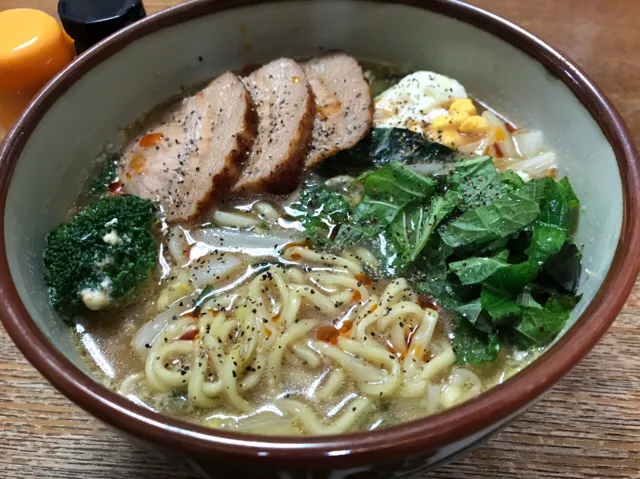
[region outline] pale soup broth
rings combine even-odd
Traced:
[[[153,233],[157,248],[157,266],[131,298],[115,307],[94,302],[111,291],[111,281],[102,281],[103,290],[80,290],[84,305],[72,314],[78,345],[96,376],[109,388],[144,407],[197,424],[252,433],[278,435],[334,434],[378,429],[417,419],[468,401],[512,376],[541,354],[569,313],[559,307],[575,296],[575,286],[557,280],[550,263],[572,245],[568,226],[554,251],[541,251],[536,242],[544,232],[537,219],[547,207],[544,194],[562,194],[567,204],[565,217],[574,205],[562,182],[555,182],[555,155],[544,148],[541,132],[518,128],[471,98],[457,81],[430,72],[402,73],[386,66],[364,64],[364,75],[374,97],[366,136],[353,147],[333,149],[318,140],[318,130],[329,138],[341,126],[333,110],[347,117],[361,97],[320,102],[312,71],[305,70],[317,102],[310,150],[325,148],[327,154],[304,171],[301,182],[284,195],[269,187],[246,194],[225,193],[192,220],[179,220],[167,207],[167,198],[134,181],[153,169],[151,152],[166,150],[175,162],[157,170],[176,170],[179,179],[167,189],[189,179],[185,171],[208,139],[195,110],[180,117],[180,101],[162,106],[127,131],[127,140],[116,156],[104,154],[97,164],[117,167],[107,184],[106,198],[128,193],[154,200],[160,220]],[[472,213],[480,216],[512,199],[528,204],[530,219],[514,226],[509,218],[471,239],[465,236]],[[114,221],[103,241],[115,246],[129,241]],[[93,201],[89,188],[81,195],[70,217]],[[245,80],[261,122],[266,107]],[[295,92],[267,100],[289,107]],[[212,120],[212,144],[216,147],[216,121],[233,121],[232,114]],[[186,145],[166,131],[183,131]],[[233,95],[237,85],[230,83],[223,95]],[[256,143],[266,131],[259,122]],[[188,202],[176,192],[170,201]],[[519,289],[510,289],[505,280],[520,284]],[[320,124],[329,117],[333,130]],[[247,161],[254,161],[256,144]]]

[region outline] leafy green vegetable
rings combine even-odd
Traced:
[[[493,164],[493,159],[490,155],[484,157],[465,160],[460,161],[456,163],[455,170],[450,179],[450,188],[459,190],[461,197],[461,210],[464,211],[474,208],[487,205],[498,198],[512,187],[508,184],[503,182],[501,178]]]
[[[508,296],[485,286],[482,290],[480,298],[480,302],[484,310],[486,310],[493,320],[495,321],[508,316],[518,316],[521,312],[521,306],[514,300]]]
[[[547,302],[544,308],[539,305],[530,305],[524,308],[521,319],[514,329],[523,335],[528,340],[521,346],[528,347],[535,345],[546,344],[560,333],[569,317],[572,310],[575,306],[577,299],[559,295],[557,296],[552,296]]]
[[[493,259],[494,258],[501,261],[506,262],[508,261],[510,255],[510,251],[507,249],[503,249],[498,251],[493,255]]]
[[[577,298],[566,293],[575,294],[580,276],[581,258],[579,250],[570,240],[572,217],[579,203],[567,179],[555,183],[550,177],[525,182],[512,171],[498,173],[490,156],[458,161],[451,175],[434,178],[422,176],[403,164],[414,160],[420,146],[400,152],[394,141],[412,142],[392,131],[387,131],[378,152],[380,162],[392,161],[377,169],[365,172],[354,181],[364,188],[364,199],[352,209],[343,198],[327,196],[327,190],[302,193],[307,213],[301,222],[314,241],[321,244],[328,232],[327,225],[337,216],[342,227],[333,241],[329,237],[325,245],[366,244],[378,253],[387,274],[401,273],[412,280],[416,290],[430,295],[457,316],[453,344],[459,362],[481,363],[495,360],[500,349],[500,338],[520,348],[545,344],[562,330]],[[313,194],[319,195],[319,201],[308,200]]]
[[[489,313],[492,318],[497,319],[510,315],[518,315],[521,309],[514,299],[527,285],[531,283],[538,273],[538,266],[534,260],[516,264],[508,264],[504,255],[500,254],[493,257],[483,258],[471,258],[451,263],[450,267],[458,276],[463,284],[482,284],[481,303],[484,309]]]
[[[407,263],[415,260],[422,249],[426,244],[431,234],[436,223],[435,212],[435,207],[430,208],[422,205],[418,202],[411,204],[400,213],[396,217],[390,226],[391,237],[395,243],[396,249],[401,254],[403,263]],[[433,203],[444,200],[440,196],[433,198]]]
[[[550,178],[544,177],[546,178],[537,179],[529,181],[521,187],[514,190],[514,195],[524,200],[534,201],[539,204],[546,197],[549,186],[554,184],[554,181]]]
[[[541,308],[542,306],[534,299],[529,288],[525,288],[517,298],[517,303],[524,307],[530,307]]]
[[[203,306],[214,296],[215,290],[211,285],[207,284],[202,290],[194,301],[192,314],[197,318],[200,314]]]
[[[454,309],[454,311],[460,314],[471,324],[477,329],[488,334],[492,334],[495,328],[492,320],[483,308],[480,298],[478,298],[470,302],[462,305],[461,305]]]
[[[541,202],[541,211],[534,224],[533,231],[533,236],[531,246],[525,251],[531,259],[541,262],[545,261],[560,250],[565,243],[568,236],[569,222],[569,201],[561,192],[554,182],[546,187],[546,196]]]
[[[512,238],[509,236],[504,237],[495,240],[481,245],[472,245],[468,247],[464,247],[457,250],[460,256],[467,256],[471,254],[484,255],[490,255],[502,250],[507,246]]]
[[[450,263],[449,266],[451,270],[457,274],[462,284],[466,285],[473,284],[479,284],[486,280],[498,271],[504,268],[508,265],[504,260],[498,257],[479,257],[475,258],[470,258]]]
[[[512,170],[506,170],[499,174],[500,180],[506,185],[513,189],[518,189],[525,184],[521,177],[516,173]]]
[[[428,243],[419,256],[414,265],[412,278],[418,290],[442,301],[443,296],[447,294],[447,284],[448,268],[446,259],[450,252],[446,246],[442,246],[439,236],[435,235],[430,238]]]
[[[417,202],[407,205],[390,225],[390,235],[396,246],[396,250],[400,252],[403,266],[415,261],[427,243],[436,226],[456,207],[459,201],[459,195],[453,192],[448,192],[443,196],[432,196],[430,206],[424,206]]]
[[[580,203],[567,177],[563,177],[556,185],[562,196],[567,200],[569,208],[568,223],[568,228],[570,233],[574,230],[577,224]]]
[[[331,232],[334,227],[341,224],[346,221],[349,215],[350,205],[347,199],[342,195],[330,189],[324,184],[322,184],[303,190],[298,201],[290,205],[291,210],[303,227],[308,236],[314,238],[315,242],[324,244],[329,241]]]
[[[533,283],[542,272],[550,279],[543,288],[547,294],[557,295],[558,287],[575,294],[580,274],[580,254],[573,242],[567,244],[571,209],[577,206],[577,200],[567,180],[563,180],[557,184],[547,177],[523,185],[518,177],[510,175],[494,175],[489,165],[478,159],[474,162],[460,163],[474,173],[453,174],[452,187],[457,188],[471,201],[486,201],[486,205],[468,210],[449,223],[440,233],[445,244],[454,248],[456,257],[462,254],[463,258],[449,262],[449,268],[458,278],[463,287],[481,287],[478,298],[454,309],[465,316],[467,323],[483,333],[498,336],[502,331],[516,340],[516,344],[525,347],[546,343],[560,331],[566,322],[572,306],[562,309],[553,301],[542,308],[527,289],[531,284],[537,292],[542,290]],[[499,180],[505,183],[498,198],[483,197],[487,185]],[[466,344],[476,345],[470,349],[484,352],[488,337],[478,345],[478,337],[462,334]],[[488,180],[467,181],[468,176],[485,176]],[[459,360],[466,361],[466,355],[459,356]],[[534,327],[538,327],[538,334],[533,333]],[[475,253],[483,256],[471,256]]]
[[[439,143],[425,139],[423,135],[403,128],[374,128],[371,133],[370,140],[370,154],[375,164],[382,165],[397,162],[408,164],[423,163],[435,160],[441,161],[451,161],[456,153],[451,149]]]
[[[537,217],[540,211],[537,201],[530,199],[519,193],[527,187],[526,185],[519,189],[504,195],[487,205],[471,209],[465,212],[440,232],[441,236],[445,243],[454,248],[467,245],[493,241],[501,237],[507,236],[517,232],[532,223]],[[530,191],[522,192],[530,195]]]
[[[336,239],[336,244],[352,244],[357,242],[364,238],[369,238],[373,237],[390,224],[401,209],[401,206],[387,201],[376,200],[366,197],[354,210],[351,222],[340,229]]]
[[[319,218],[331,224],[339,224],[347,219],[350,207],[348,200],[341,194],[329,189],[326,185],[322,184],[315,187],[303,190],[300,196],[299,204],[305,208],[307,213],[311,213],[309,218],[317,219]]]
[[[569,208],[574,208],[579,206],[579,201],[567,177],[564,177],[556,183],[556,185],[562,196],[567,200]]]
[[[151,231],[157,221],[152,202],[133,196],[122,196],[100,200],[77,214],[70,222],[62,224],[48,235],[44,257],[45,277],[53,307],[62,312],[69,312],[83,305],[82,292],[95,291],[106,295],[109,303],[93,309],[102,309],[114,302],[122,303],[131,297],[148,276],[156,264],[157,250]]]
[[[495,334],[483,332],[472,325],[468,320],[461,316],[458,318],[453,340],[452,345],[457,357],[457,361],[462,364],[467,363],[477,364],[489,362],[495,362],[501,346],[498,338]]]
[[[98,199],[104,197],[107,192],[107,187],[113,182],[118,180],[117,171],[117,164],[120,158],[118,154],[110,154],[105,157],[104,165],[102,169],[90,183],[89,192],[92,197]]]
[[[481,314],[483,309],[479,298],[468,303],[458,306],[455,310],[459,313],[473,325],[475,325]]]
[[[453,150],[439,143],[428,140],[422,134],[399,128],[373,128],[368,136],[357,144],[354,148],[339,153],[321,163],[317,170],[320,175],[327,177],[331,177],[343,174],[357,175],[365,171],[370,170],[396,162],[407,164],[429,163],[444,164],[453,162],[455,154]]]
[[[390,225],[401,210],[411,202],[421,202],[429,198],[435,190],[437,184],[434,180],[418,174],[399,163],[391,163],[358,179],[364,183],[365,197],[353,212],[351,222],[339,231],[336,242],[340,244],[355,243],[363,237],[371,238]]]
[[[543,271],[550,276],[555,283],[569,293],[575,294],[577,290],[581,273],[581,264],[582,254],[574,243],[568,243],[557,253],[548,260],[543,267]]]
[[[414,200],[422,200],[425,196],[429,197],[434,193],[437,183],[432,179],[414,172],[400,163],[394,162],[371,173],[361,176],[364,181],[365,194],[371,198],[376,199],[386,198],[391,203],[403,206]]]
[[[540,267],[533,261],[529,260],[524,262],[513,264],[507,264],[489,277],[483,284],[495,291],[507,294],[517,295],[530,283],[534,280]]]

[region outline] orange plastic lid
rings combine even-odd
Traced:
[[[31,9],[14,9],[0,12],[0,122],[6,125],[14,120],[10,118],[17,116],[34,94],[73,59],[75,52],[72,39],[67,35],[55,19],[43,12]]]

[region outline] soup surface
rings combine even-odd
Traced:
[[[104,384],[142,406],[198,424],[262,434],[293,435],[328,434],[377,429],[423,417],[471,399],[512,376],[536,358],[563,328],[575,303],[581,269],[580,252],[570,238],[579,204],[567,179],[556,181],[556,159],[537,130],[518,128],[473,99],[457,81],[432,72],[399,72],[386,66],[358,63],[346,55],[332,52],[300,64],[281,58],[241,78],[228,72],[190,96],[162,106],[129,129],[126,143],[97,159],[95,172],[64,225],[50,235],[44,258],[53,306],[73,320],[79,347]]]

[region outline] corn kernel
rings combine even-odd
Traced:
[[[464,143],[462,136],[456,131],[452,130],[444,130],[439,137],[441,143],[445,145],[453,148]]]
[[[458,110],[450,114],[449,117],[451,118],[452,124],[458,127],[465,121],[469,118],[469,114],[467,112]]]
[[[442,130],[451,126],[452,124],[451,118],[447,115],[443,115],[434,119],[432,123],[432,128],[438,130]]]
[[[460,125],[459,130],[461,133],[478,135],[482,135],[487,134],[489,130],[489,126],[487,120],[480,116],[470,116]]]
[[[460,98],[462,99],[457,99],[452,102],[448,111],[452,114],[459,112],[466,113],[467,116],[473,116],[477,115],[477,111],[471,99],[465,98]]]

